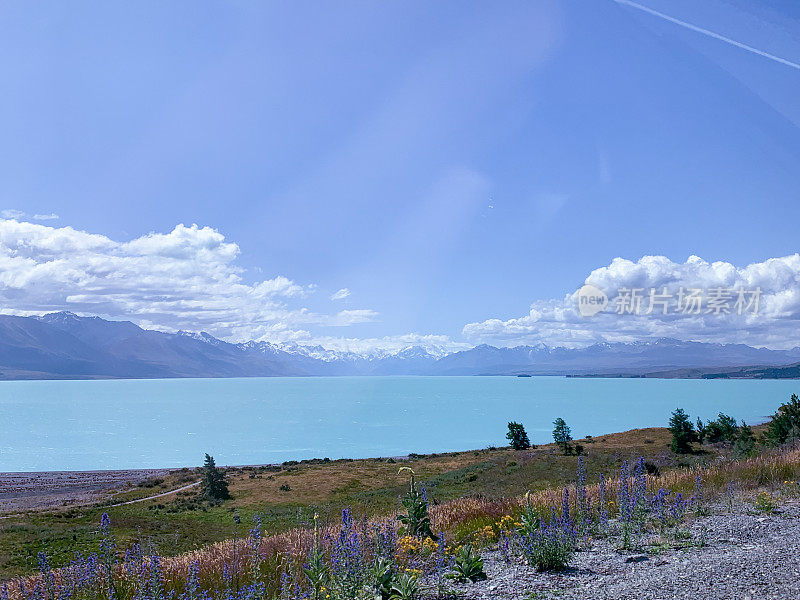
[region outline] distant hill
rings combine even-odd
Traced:
[[[143,329],[128,321],[108,321],[98,317],[80,317],[70,312],[59,312],[37,317],[0,316],[0,379],[162,378],[339,375],[529,375],[768,378],[800,377],[800,348],[789,350],[772,350],[737,344],[713,344],[665,339],[632,343],[602,343],[579,349],[554,348],[543,345],[506,348],[481,345],[467,350],[449,353],[440,348],[412,346],[397,352],[375,352],[364,354],[337,351],[317,346],[261,342],[227,343],[205,333],[167,333]]]

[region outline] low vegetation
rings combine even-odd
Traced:
[[[373,460],[374,471],[408,479],[397,487],[376,487],[355,489],[344,473],[367,467],[367,461],[299,463],[274,471],[227,471],[232,499],[207,501],[198,512],[213,515],[209,523],[226,514],[230,522],[242,522],[249,532],[170,557],[143,537],[119,538],[108,514],[102,514],[93,544],[74,548],[78,553],[54,563],[45,551],[38,556],[39,573],[0,587],[3,600],[112,600],[237,600],[313,598],[318,599],[397,599],[452,598],[457,590],[453,585],[470,586],[486,577],[483,552],[493,550],[509,563],[523,561],[541,571],[557,571],[569,566],[575,552],[602,537],[623,552],[655,552],[661,549],[703,544],[688,533],[688,521],[716,507],[747,501],[755,512],[773,512],[785,496],[796,495],[800,476],[800,452],[791,445],[791,432],[781,442],[769,432],[778,430],[773,420],[764,427],[752,428],[721,415],[714,421],[724,433],[704,425],[703,446],[698,431],[684,411],[675,411],[668,431],[654,430],[581,440],[590,448],[585,456],[566,456],[563,444],[574,440],[556,439],[557,446],[526,450],[505,449],[416,458],[399,468],[395,462]],[[302,471],[320,473],[333,468],[339,478],[339,498],[377,499],[375,512],[342,508],[336,520],[315,514],[268,534],[263,512],[245,511],[247,494],[268,483],[276,488],[294,477],[291,490],[304,488],[314,478],[300,479]],[[489,481],[502,481],[506,483],[494,497],[476,491],[490,489]],[[775,415],[790,420],[796,396]],[[202,474],[209,476],[218,467],[208,460]],[[750,450],[742,455],[736,448],[750,444]],[[162,516],[159,521],[168,526],[171,517]],[[329,493],[327,508],[335,506]]]

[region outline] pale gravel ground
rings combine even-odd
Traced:
[[[484,553],[487,581],[455,586],[467,598],[476,600],[491,599],[527,600],[531,598],[574,600],[608,599],[653,600],[689,599],[698,600],[800,600],[800,504],[796,502],[780,506],[781,513],[764,516],[746,513],[747,505],[741,506],[732,514],[722,514],[698,518],[688,526],[697,541],[705,527],[708,546],[664,551],[637,562],[625,562],[632,556],[618,554],[606,541],[599,541],[586,551],[577,553],[569,571],[559,574],[539,573],[523,564],[506,565],[497,551]]]
[[[163,477],[170,472],[165,469],[61,472],[0,473],[0,513],[38,509],[48,509],[88,504],[104,500],[110,492],[133,486],[151,477]]]

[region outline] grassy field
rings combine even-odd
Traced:
[[[342,508],[351,507],[356,515],[394,514],[398,497],[406,488],[407,476],[398,475],[398,466],[412,466],[435,504],[462,497],[497,499],[566,484],[574,479],[577,457],[563,456],[553,444],[518,452],[505,447],[446,454],[412,455],[406,459],[313,460],[274,466],[227,468],[232,499],[214,507],[197,501],[197,488],[152,500],[113,508],[109,505],[150,496],[199,480],[198,473],[189,469],[175,470],[165,477],[114,495],[103,504],[18,514],[0,521],[0,580],[36,571],[37,553],[46,552],[54,566],[66,564],[76,551],[89,552],[97,549],[100,515],[108,511],[121,549],[135,540],[168,556],[199,548],[220,540],[247,536],[254,513],[260,514],[267,534],[308,524],[316,511],[324,521],[336,521]],[[607,435],[593,439],[577,440],[584,446],[586,468],[591,477],[603,472],[612,476],[623,460],[634,460],[641,455],[662,470],[712,462],[718,451],[712,448],[700,454],[678,457],[669,451],[669,432],[663,428],[651,428]],[[241,524],[235,522],[234,515],[240,516]]]

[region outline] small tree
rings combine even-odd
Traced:
[[[676,453],[691,453],[691,448],[690,444],[698,440],[697,434],[688,416],[683,409],[679,408],[673,412],[669,421],[669,429],[672,435],[671,450]]]
[[[564,454],[567,455],[571,454],[572,450],[570,443],[572,441],[571,430],[562,417],[556,418],[553,423],[554,427],[553,434],[553,438],[556,444],[560,446]]]
[[[696,424],[696,431],[697,435],[698,443],[702,445],[704,443],[707,432],[707,428],[704,424],[702,420],[698,417]]]
[[[705,428],[705,433],[710,443],[725,442],[733,443],[737,439],[739,431],[736,420],[732,417],[719,412],[717,421],[710,421]]]
[[[794,434],[796,437],[796,430],[800,429],[800,400],[796,394],[792,394],[789,402],[780,406],[778,410],[773,416],[769,424],[765,435],[768,441],[773,445],[779,445],[784,443]]]
[[[523,424],[512,421],[508,423],[508,431],[506,436],[514,450],[523,450],[531,447],[531,443],[523,425]]]
[[[213,457],[206,453],[204,464],[202,468],[203,477],[201,485],[201,493],[208,499],[214,501],[219,501],[228,499],[231,497],[228,489],[228,485],[223,473],[216,465]]]
[[[743,420],[741,426],[739,429],[738,436],[734,445],[734,454],[738,457],[745,457],[750,456],[754,453],[756,441],[752,430]]]

